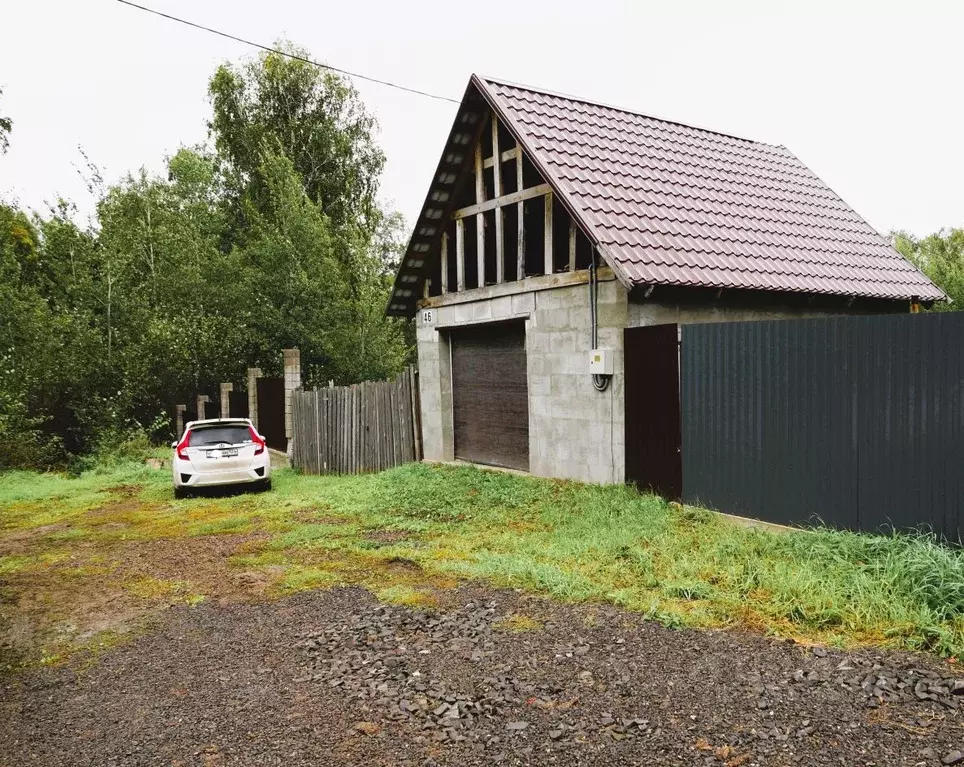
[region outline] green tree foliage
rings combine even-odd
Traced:
[[[374,141],[375,120],[367,111],[352,84],[337,75],[307,63],[274,53],[267,53],[242,65],[224,64],[218,69],[208,85],[214,113],[209,125],[218,153],[228,164],[239,195],[245,194],[257,204],[261,195],[268,193],[262,171],[266,151],[287,156],[301,180],[307,197],[323,211],[337,232],[347,227],[373,232],[381,216],[375,200],[385,157]],[[278,48],[307,59],[308,51],[280,42]]]
[[[0,154],[5,154],[9,147],[9,134],[11,133],[13,124],[11,118],[0,116]],[[0,89],[0,95],[2,95],[2,89]]]
[[[42,390],[44,368],[52,361],[39,359],[40,355],[51,352],[48,340],[51,328],[51,318],[33,277],[39,270],[38,234],[24,213],[0,204],[0,326],[5,330],[0,345],[0,465],[14,463],[18,455],[26,462],[43,463],[49,456],[44,455],[47,449],[56,454],[58,447],[43,438],[43,428],[47,419],[37,406],[36,397]],[[20,445],[14,446],[9,438],[18,434]]]
[[[896,249],[919,268],[939,287],[946,293],[951,302],[935,303],[934,310],[964,310],[964,229],[950,228],[930,235],[922,239],[918,239],[907,233],[900,231],[892,233],[892,241]]]
[[[211,80],[213,147],[183,148],[169,158],[162,177],[140,170],[107,187],[91,164],[89,186],[97,201],[95,223],[79,227],[76,208],[62,201],[44,215],[31,217],[11,206],[0,206],[0,326],[11,329],[0,347],[0,445],[0,466],[56,464],[134,429],[153,430],[155,437],[167,437],[174,404],[192,402],[198,393],[216,394],[220,381],[243,383],[249,365],[279,375],[282,347],[300,347],[304,374],[309,384],[386,378],[397,374],[410,352],[406,324],[384,317],[393,271],[403,246],[404,223],[398,215],[380,211],[375,196],[384,158],[373,141],[374,122],[346,81],[305,64],[269,54],[247,64],[221,66]]]

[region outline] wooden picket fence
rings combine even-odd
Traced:
[[[307,474],[354,474],[379,471],[413,461],[421,460],[422,454],[417,374],[413,366],[408,366],[394,381],[368,382],[347,386],[292,392],[292,465]]]

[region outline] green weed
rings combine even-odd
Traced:
[[[483,579],[495,585],[522,588],[572,602],[611,602],[671,626],[739,626],[775,635],[846,644],[874,643],[951,655],[964,652],[964,553],[924,536],[855,534],[824,529],[785,532],[743,526],[707,510],[675,504],[623,487],[602,487],[459,467],[413,464],[375,475],[339,477],[301,476],[289,470],[275,472],[272,493],[172,501],[169,473],[121,462],[77,477],[19,472],[0,474],[0,546],[7,536],[20,536],[16,555],[0,558],[0,574],[42,568],[72,584],[103,570],[96,557],[115,562],[114,547],[130,540],[146,542],[243,533],[253,536],[239,549],[224,555],[230,568],[265,571],[276,592],[287,593],[348,583],[365,586],[387,601],[416,604],[432,602],[438,590],[463,578]],[[172,594],[156,584],[143,584],[142,599],[169,603],[172,597],[189,602],[201,598],[186,587]],[[83,546],[84,560],[65,562]]]
[[[281,591],[291,593],[336,585],[339,581],[338,576],[323,568],[297,565],[289,565],[286,569],[279,585]]]
[[[402,584],[376,590],[375,594],[380,601],[411,607],[432,607],[437,606],[438,600],[436,596],[431,590],[422,588],[413,588]]]

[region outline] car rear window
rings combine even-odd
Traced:
[[[222,425],[206,427],[196,427],[191,431],[190,442],[191,447],[198,446],[224,444],[238,444],[252,441],[251,433],[247,425],[242,424]]]

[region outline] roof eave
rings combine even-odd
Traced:
[[[473,155],[465,148],[473,146],[485,124],[479,112],[472,112],[471,96],[479,89],[470,81],[460,103],[420,212],[416,220],[405,252],[396,272],[391,295],[386,312],[387,316],[414,317],[428,271],[429,256],[438,250],[447,217],[451,210],[456,186]],[[454,180],[448,183],[442,181],[443,173],[454,173]],[[484,97],[477,103],[487,108]],[[475,114],[474,120],[467,120],[467,115]],[[449,161],[457,156],[459,161]]]
[[[950,301],[947,295],[932,283],[928,286],[921,285],[922,290],[918,292],[907,291],[900,293],[878,293],[838,290],[817,290],[810,286],[793,287],[789,286],[772,287],[741,285],[703,281],[699,282],[683,280],[665,280],[641,277],[632,283],[636,289],[655,287],[716,291],[731,293],[751,292],[777,295],[810,295],[818,297],[868,301],[917,302],[924,304],[931,304]]]

